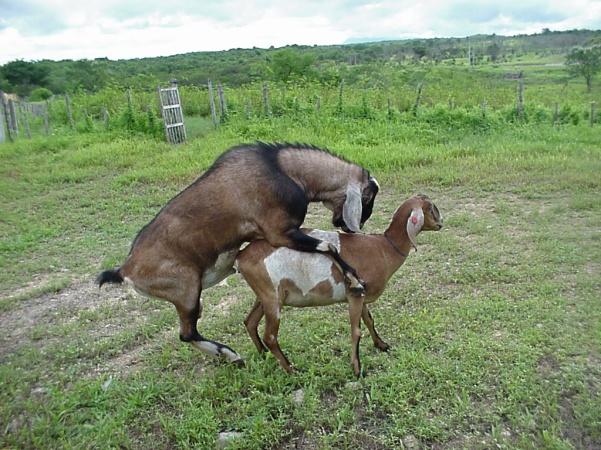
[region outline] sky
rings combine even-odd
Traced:
[[[492,1],[456,0],[445,1],[435,0],[360,1],[356,0],[289,0],[285,1],[257,0],[0,0],[0,64],[17,59],[31,60],[90,59],[101,57],[116,59],[157,56],[199,51],[291,45],[322,45],[396,39],[441,37],[462,37],[480,33],[506,35],[540,32],[544,27],[553,30],[583,29],[601,29],[601,0],[496,0]]]

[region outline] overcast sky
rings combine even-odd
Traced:
[[[0,0],[0,64],[16,59],[72,59],[106,57],[113,59],[166,55],[197,51],[255,47],[283,46],[289,44],[338,44],[374,40],[425,37],[461,37],[479,33],[507,35],[540,32],[542,28],[561,30],[578,28],[601,29],[601,0],[502,0],[486,1],[464,0],[401,0],[393,1],[323,0],[319,1],[299,0],[276,1],[270,0],[198,0]]]

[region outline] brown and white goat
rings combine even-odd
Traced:
[[[197,322],[202,310],[201,291],[217,283],[234,272],[233,265],[241,244],[257,239],[264,239],[275,247],[283,246],[306,252],[318,252],[329,256],[341,267],[350,287],[359,292],[365,291],[355,270],[342,259],[334,246],[317,238],[303,234],[299,229],[304,220],[309,202],[320,202],[333,211],[333,225],[356,233],[371,214],[378,184],[368,171],[321,149],[306,145],[257,143],[235,147],[221,155],[204,174],[170,201],[136,236],[126,260],[120,268],[101,273],[96,281],[101,285],[106,282],[120,283],[126,281],[142,294],[167,300],[175,305],[180,319],[180,340],[191,343],[204,352],[214,355],[224,355],[232,362],[242,362],[240,356],[228,346],[205,338],[197,332]]]
[[[255,241],[243,250],[238,257],[238,269],[258,297],[245,322],[249,334],[259,352],[270,350],[285,370],[291,372],[292,366],[280,348],[277,339],[282,307],[287,306],[301,307],[326,305],[345,302],[349,304],[352,344],[352,364],[355,375],[360,376],[361,366],[359,357],[360,323],[362,317],[377,348],[385,352],[389,347],[378,335],[374,327],[374,321],[366,305],[375,301],[382,293],[389,279],[404,262],[411,248],[416,248],[415,237],[421,231],[442,229],[442,218],[437,208],[426,195],[418,195],[407,200],[397,209],[387,230],[382,234],[342,234],[317,230],[304,230],[308,235],[327,241],[338,248],[341,256],[358,270],[366,284],[365,296],[356,295],[348,289],[338,268],[327,258],[319,254],[300,253],[286,248],[275,248],[265,241]],[[260,339],[257,329],[263,314],[265,318],[264,343]]]

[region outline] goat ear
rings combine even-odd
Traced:
[[[362,201],[360,187],[358,184],[349,184],[347,188],[345,200],[342,213],[344,222],[350,231],[354,232],[360,232],[360,225],[362,214]]]
[[[413,208],[412,212],[407,221],[406,227],[408,236],[412,246],[417,251],[416,242],[416,235],[420,232],[422,227],[424,223],[424,216],[423,212],[421,208]]]

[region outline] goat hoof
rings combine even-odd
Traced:
[[[358,379],[364,378],[367,376],[366,371],[362,368],[358,370],[360,371],[354,371],[355,377]]]
[[[236,366],[236,367],[243,368],[245,367],[245,362],[242,358],[232,361],[232,364]]]
[[[390,345],[384,342],[382,342],[375,345],[378,349],[384,352],[388,352],[390,349],[391,348]]]

